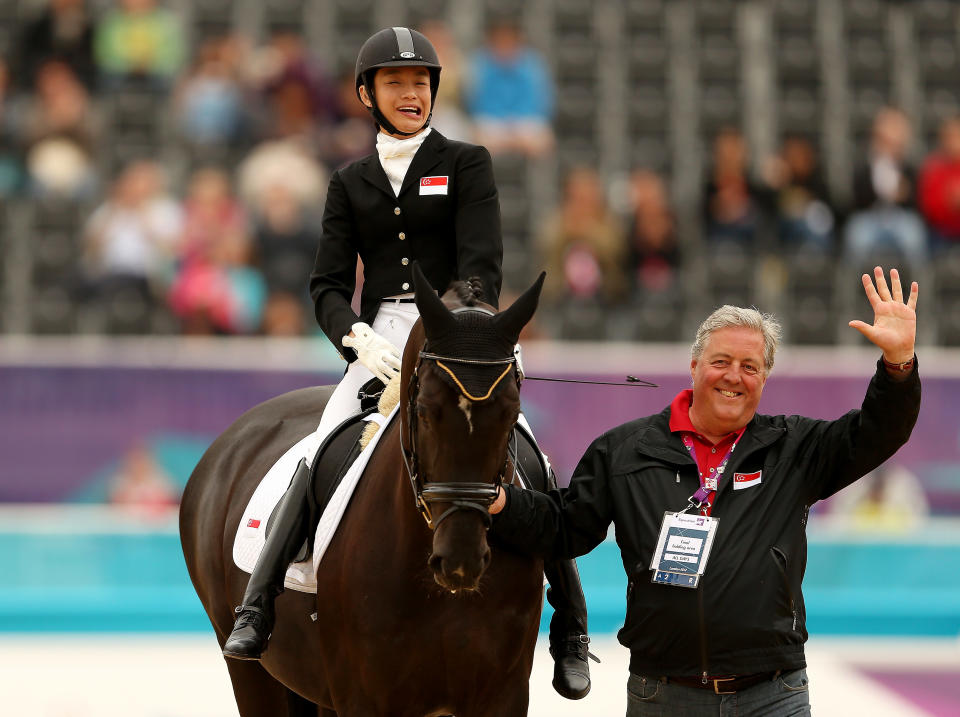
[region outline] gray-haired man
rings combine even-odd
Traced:
[[[873,324],[849,322],[883,351],[861,407],[832,422],[797,416],[768,416],[755,413],[779,343],[780,327],[773,317],[730,305],[719,308],[698,329],[690,364],[693,388],[681,392],[663,412],[634,420],[609,431],[592,442],[575,470],[569,488],[546,495],[507,486],[490,509],[497,514],[490,534],[499,542],[520,551],[554,558],[582,556],[604,540],[612,521],[628,577],[627,614],[618,640],[631,651],[627,717],[646,715],[809,715],[804,645],[807,635],[801,583],[806,561],[806,518],[811,505],[848,485],[886,461],[909,437],[918,415],[921,394],[915,354],[917,283],[905,301],[897,271],[891,270],[889,288],[881,267],[875,268],[875,283],[864,273],[862,282],[875,315]]]

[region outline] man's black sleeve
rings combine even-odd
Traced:
[[[882,361],[878,361],[877,369],[868,386],[861,408],[850,412],[835,421],[816,421],[807,441],[813,456],[810,478],[814,493],[811,497],[815,500],[823,499],[832,495],[887,461],[909,438],[918,417],[921,398],[921,384],[916,363],[909,375],[902,380],[893,379],[884,368]]]
[[[588,448],[575,470],[569,488],[551,491],[546,494],[506,485],[507,501],[504,510],[493,517],[491,536],[498,543],[522,553],[551,559],[570,558],[586,554],[604,540],[613,515],[609,488],[610,470],[606,436],[601,436]]]

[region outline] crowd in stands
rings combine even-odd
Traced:
[[[0,59],[0,199],[61,197],[91,207],[81,233],[78,301],[109,301],[131,296],[168,309],[184,333],[300,335],[316,331],[306,290],[330,170],[373,151],[374,126],[355,94],[352,67],[335,72],[295,27],[273,27],[260,44],[230,31],[189,40],[179,17],[157,0],[118,0],[98,14],[83,0],[50,0],[39,15],[18,27],[13,48]],[[943,122],[937,148],[917,166],[912,163],[911,117],[892,106],[876,114],[869,145],[856,170],[851,202],[839,203],[827,188],[813,136],[786,135],[776,156],[752,161],[741,129],[727,126],[715,134],[702,193],[702,246],[727,245],[785,256],[802,248],[860,264],[879,250],[897,251],[910,266],[923,268],[943,249],[960,245],[960,117]],[[604,307],[620,307],[676,292],[691,244],[678,237],[677,216],[664,176],[641,166],[611,195],[612,180],[588,165],[564,169],[558,203],[527,240],[532,266],[548,270],[543,300],[554,308],[585,301]],[[513,154],[532,160],[549,155],[557,146],[551,122],[557,100],[547,59],[525,39],[517,22],[495,17],[478,48],[458,47],[445,23],[434,19],[420,27],[437,46],[444,68],[433,125],[449,137],[483,143],[496,157]],[[112,98],[130,88],[160,98],[154,107],[169,108],[171,133],[192,161],[173,172],[159,152],[128,157],[114,166]]]

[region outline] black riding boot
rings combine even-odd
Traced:
[[[544,571],[550,586],[546,593],[547,600],[554,609],[549,632],[550,651],[555,663],[552,683],[556,691],[565,698],[573,700],[580,699],[587,695],[591,687],[588,658],[597,659],[588,652],[589,640],[587,632],[587,610],[575,561],[570,559],[545,562]]]
[[[223,654],[228,657],[245,660],[258,660],[266,648],[274,623],[274,600],[283,591],[286,570],[303,545],[309,522],[308,494],[311,483],[311,471],[305,459],[301,460],[274,516],[266,541],[244,593],[242,605],[236,608],[238,615],[235,625],[223,648]]]

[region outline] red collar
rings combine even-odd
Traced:
[[[689,416],[689,410],[692,403],[693,395],[693,389],[686,389],[679,392],[670,405],[670,411],[669,428],[671,432],[691,433],[703,442],[709,445],[713,445],[713,443],[701,435],[693,425]],[[739,436],[744,430],[743,428],[732,432],[723,437],[717,446]]]

